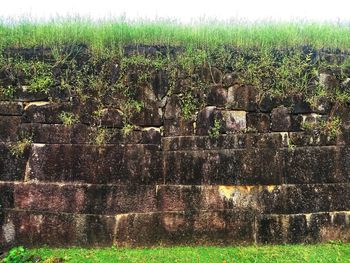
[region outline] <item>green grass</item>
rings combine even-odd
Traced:
[[[38,255],[45,259],[58,257],[65,259],[65,262],[84,262],[86,263],[93,262],[191,262],[257,262],[261,263],[268,262],[350,262],[350,244],[334,243],[329,244],[307,245],[289,245],[267,246],[228,247],[183,247],[161,248],[127,249],[112,248],[88,249],[77,248],[57,249],[42,248],[29,250],[27,253]]]
[[[28,20],[10,23],[4,20],[0,23],[0,47],[13,46],[30,47],[40,45],[55,46],[67,43],[85,43],[94,48],[99,50],[108,48],[117,49],[124,45],[131,44],[143,44],[180,46],[193,46],[203,48],[208,48],[223,45],[243,47],[285,47],[305,45],[311,45],[317,48],[339,48],[345,50],[350,49],[350,26],[345,23],[340,24],[295,22],[260,22],[255,23],[204,21],[196,24],[183,24],[170,20],[142,21],[108,20],[97,22],[84,18],[59,18],[44,22],[39,22]]]

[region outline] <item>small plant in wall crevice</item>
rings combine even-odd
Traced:
[[[209,136],[209,137],[214,138],[218,138],[220,135],[220,131],[222,127],[221,122],[218,118],[214,118],[214,122],[213,127],[210,128],[208,132]]]

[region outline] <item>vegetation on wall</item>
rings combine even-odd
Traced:
[[[25,88],[26,92],[47,94],[54,99],[57,92],[65,92],[76,98],[81,102],[94,104],[96,108],[94,118],[99,119],[98,109],[102,109],[115,102],[103,98],[114,98],[118,100],[123,114],[124,134],[128,134],[134,127],[131,120],[134,113],[139,113],[146,105],[150,95],[145,93],[145,87],[155,88],[154,80],[157,75],[164,79],[164,89],[157,100],[161,100],[163,96],[179,95],[182,116],[189,121],[204,105],[210,86],[222,83],[222,76],[232,72],[236,82],[255,86],[261,94],[268,93],[274,96],[288,96],[292,94],[302,94],[312,104],[321,97],[327,97],[336,102],[346,103],[350,102],[350,89],[339,84],[332,88],[322,85],[319,78],[321,72],[327,72],[335,76],[339,83],[350,77],[350,60],[347,54],[350,41],[350,29],[343,24],[276,23],[244,24],[238,23],[221,23],[209,21],[198,24],[189,25],[166,21],[147,22],[107,21],[97,23],[81,18],[77,19],[58,19],[47,22],[23,21],[11,24],[3,21],[0,26],[0,96],[11,99]],[[63,123],[70,125],[77,122],[74,116],[62,113],[60,117]]]

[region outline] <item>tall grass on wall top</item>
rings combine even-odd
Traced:
[[[350,28],[348,24],[323,23],[319,24],[304,22],[292,22],[288,23],[270,22],[245,23],[241,22],[229,22],[203,21],[199,23],[185,24],[173,20],[139,21],[127,21],[122,19],[114,20],[93,21],[85,18],[58,18],[43,22],[27,20],[9,22],[3,19],[0,25],[0,47],[13,46],[30,47],[39,45],[52,46],[68,43],[84,43],[97,50],[110,49],[115,49],[128,44],[140,44],[182,46],[194,46],[200,48],[209,48],[220,45],[244,47],[285,47],[305,45],[310,45],[316,48],[338,48],[344,50],[350,49]]]

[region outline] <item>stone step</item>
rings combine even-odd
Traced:
[[[238,149],[210,150],[182,151],[167,151],[163,153],[164,177],[164,183],[169,184],[194,185],[267,185],[290,184],[329,183],[341,183],[350,182],[350,149],[347,147],[333,146],[325,146],[321,147],[297,147],[292,149],[286,148],[260,148]]]
[[[312,213],[303,214],[283,215],[270,214],[260,215],[257,217],[256,226],[257,243],[264,244],[302,243],[314,243],[332,241],[334,240],[348,242],[350,241],[350,211],[338,211],[336,212]]]
[[[39,212],[13,209],[2,209],[0,212],[0,247],[5,246],[25,245],[30,247],[47,245],[56,247],[61,246],[111,246],[113,242],[115,227],[115,216],[82,214],[62,213]]]
[[[202,136],[180,136],[162,137],[162,147],[163,151],[185,151],[208,150],[239,149],[252,148],[276,148],[289,147],[318,146],[325,146],[334,145],[338,142],[333,138],[331,138],[325,134],[301,132],[272,132],[268,133],[245,133],[227,134],[219,135],[218,137]]]
[[[102,185],[73,183],[51,183],[29,182],[24,183],[0,182],[0,208],[5,208],[38,211],[111,215],[122,213],[137,213],[170,211],[184,211],[221,210],[228,209],[240,211],[244,210],[256,214],[285,214],[308,213],[350,210],[350,184],[325,184],[291,185],[249,186],[201,186],[195,185],[191,186],[183,185],[124,185],[106,184]]]
[[[109,246],[113,244],[119,246],[144,246],[167,245],[229,245],[260,244],[305,243],[324,242],[335,240],[350,241],[350,211],[281,215],[272,214],[256,215],[248,211],[239,211],[230,209],[218,210],[209,210],[138,213],[118,214],[114,216],[70,213],[57,213],[32,211],[13,209],[0,209],[0,247],[24,244],[31,246],[45,245],[54,246]]]
[[[110,183],[119,184],[156,184],[162,181],[161,156],[157,146],[151,145],[106,145],[102,146],[86,145],[68,145],[52,144],[48,145],[42,144],[33,144],[28,161],[26,175],[26,180],[34,180],[52,182],[67,182],[71,181],[98,184]]]
[[[126,144],[114,144],[101,146],[82,144],[32,144],[18,157],[12,151],[12,144],[0,144],[0,181],[24,181],[35,180],[45,182],[79,182],[97,184],[111,183],[116,184],[147,184],[151,185],[162,184],[189,185],[266,185],[293,184],[344,183],[350,182],[350,148],[343,146],[297,147],[292,149],[286,148],[258,148],[186,151],[161,151],[157,145],[141,144],[132,145]]]
[[[306,243],[323,242],[334,240],[350,241],[350,212],[348,211],[305,214],[279,215],[268,214],[255,216],[249,212],[243,211],[239,213],[235,210],[227,210],[207,211],[187,211],[132,214],[118,215],[116,219],[116,229],[115,244],[122,246],[165,245],[215,245],[260,244]]]
[[[38,183],[34,182],[22,183],[0,182],[0,208],[12,208],[25,210],[55,212],[91,214],[114,215],[118,213],[141,212],[148,212],[157,211],[156,187],[147,185],[112,185],[110,184],[100,185],[65,183]]]
[[[280,185],[258,186],[206,186],[168,185],[161,185],[157,186],[158,211],[188,211],[226,209],[247,210],[258,214],[285,214],[308,213],[350,210],[350,184],[309,184],[305,185]]]

